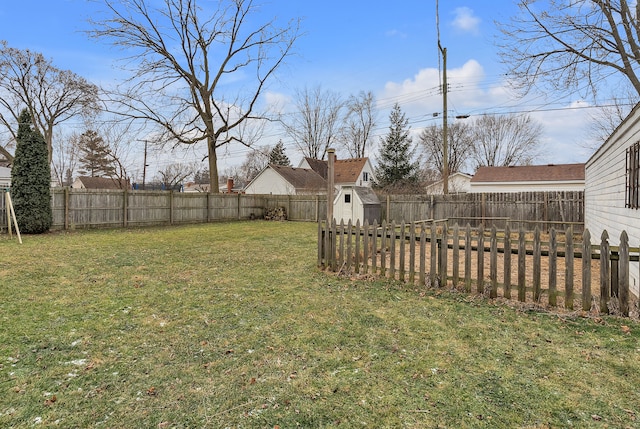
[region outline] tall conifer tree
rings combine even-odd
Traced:
[[[280,140],[269,153],[269,163],[272,164],[286,166],[291,166],[291,163],[285,151],[283,142]]]
[[[48,149],[43,135],[35,129],[29,111],[24,108],[19,118],[16,150],[12,169],[11,194],[18,226],[23,233],[30,234],[38,234],[48,231],[52,223],[51,196],[50,192],[51,182],[51,172],[48,160]]]
[[[393,107],[389,117],[390,121],[389,132],[385,138],[381,139],[381,143],[376,172],[377,185],[381,187],[400,187],[417,183],[419,179],[418,161],[413,161],[415,150],[409,132],[408,120],[397,103]]]

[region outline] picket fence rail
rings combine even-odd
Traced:
[[[507,223],[504,229],[465,226],[461,228],[457,223],[450,227],[447,219],[437,220],[431,219],[409,223],[353,224],[318,222],[318,265],[326,270],[364,275],[371,274],[419,285],[460,288],[469,293],[484,294],[492,299],[500,297],[547,306],[595,313],[628,316],[638,311],[638,301],[630,288],[631,270],[634,266],[634,277],[640,278],[639,260],[640,248],[629,246],[628,234],[622,231],[618,246],[611,245],[606,231],[601,235],[599,244],[593,245],[589,230],[575,234],[571,226],[564,231],[551,230],[544,235],[537,226],[532,232],[521,229],[512,231]]]

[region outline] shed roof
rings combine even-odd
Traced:
[[[353,189],[358,195],[360,199],[364,205],[379,204],[381,203],[378,197],[375,193],[371,188],[367,187],[354,186]]]
[[[485,182],[533,182],[546,181],[550,182],[565,181],[585,181],[585,163],[577,163],[575,164],[554,164],[542,165],[520,166],[498,167],[479,167],[475,174],[471,180],[472,183]]]

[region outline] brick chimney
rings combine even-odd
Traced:
[[[231,194],[233,189],[234,181],[232,177],[229,177],[227,180],[227,193]]]

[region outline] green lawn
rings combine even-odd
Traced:
[[[0,427],[129,428],[195,428],[442,427],[611,428],[640,427],[640,326],[635,320],[610,318],[591,319],[521,311],[457,293],[418,289],[385,281],[351,280],[322,273],[316,268],[316,225],[311,223],[271,223],[258,221],[144,229],[89,231],[23,237],[24,245],[0,235]]]

